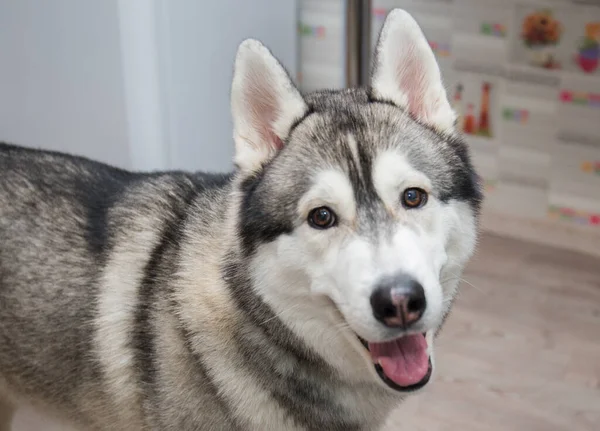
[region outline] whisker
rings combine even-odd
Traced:
[[[294,305],[284,310],[283,310],[272,317],[258,324],[261,326],[267,323],[272,320],[276,319],[280,317],[284,314],[295,308],[296,308],[301,304],[294,304]]]
[[[464,278],[452,273],[449,274],[453,276],[453,277],[445,279],[440,282],[444,283],[454,279],[456,279],[463,282],[472,287],[480,292],[484,293],[484,290],[477,286],[472,283]]]
[[[463,278],[460,279],[460,280],[470,286],[482,293],[484,292],[484,290],[477,286],[467,280]]]

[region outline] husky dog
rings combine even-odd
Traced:
[[[131,173],[73,156],[0,144],[0,430],[9,429],[11,414],[18,405],[28,404],[84,430],[345,430],[378,430],[407,393],[424,387],[434,374],[434,339],[452,305],[461,273],[475,247],[481,195],[466,145],[455,129],[455,115],[450,106],[433,53],[415,20],[401,9],[389,14],[379,39],[369,88],[319,92],[302,97],[280,64],[261,43],[249,39],[239,46],[231,92],[236,171],[228,175],[177,172],[161,173]]]

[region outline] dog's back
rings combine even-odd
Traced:
[[[102,226],[109,202],[133,179],[131,175],[87,160],[0,144],[0,390],[29,399],[55,400],[56,405],[74,411],[103,399],[97,384],[101,371],[96,361],[91,357],[95,300],[100,267],[97,263],[107,245],[106,228]]]
[[[113,270],[134,273],[148,266],[152,253],[136,253],[136,237],[147,248],[157,244],[147,240],[147,234],[157,238],[168,233],[169,224],[200,193],[225,183],[228,177],[179,173],[134,174],[82,158],[52,152],[33,150],[0,143],[0,404],[10,401],[40,403],[39,407],[75,418],[83,425],[92,429],[100,428],[99,423],[119,423],[105,415],[121,415],[114,408],[137,415],[136,406],[115,406],[98,350],[104,347],[97,344],[99,308],[106,294],[106,273]],[[127,254],[129,267],[110,262],[112,253],[117,247],[121,256]],[[129,334],[118,334],[130,338],[132,344],[145,336],[131,326]]]

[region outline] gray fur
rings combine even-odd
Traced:
[[[289,328],[257,292],[249,274],[257,248],[291,233],[302,223],[295,210],[315,175],[326,166],[341,169],[350,179],[357,203],[359,235],[377,238],[391,221],[372,183],[372,162],[379,151],[393,146],[432,181],[433,195],[443,203],[468,202],[473,214],[465,223],[475,223],[480,203],[480,193],[464,142],[458,136],[445,136],[420,123],[397,106],[370,98],[368,89],[320,92],[305,97],[309,112],[294,125],[277,156],[256,172],[221,175],[177,172],[155,173],[130,173],[74,156],[0,144],[0,430],[14,405],[26,403],[87,430],[242,430],[251,429],[346,430],[378,430],[402,396],[384,388],[378,381],[356,383],[343,378],[300,337]],[[107,352],[102,339],[113,336],[125,342],[114,352]],[[358,163],[349,153],[348,134],[357,140],[359,151]],[[107,308],[105,300],[127,293],[129,300]],[[225,376],[239,383],[226,383]]]

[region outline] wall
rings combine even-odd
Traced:
[[[233,63],[238,45],[244,39],[250,37],[258,39],[270,48],[292,75],[296,76],[297,60],[297,7],[295,1],[255,0],[251,1],[225,0],[210,2],[191,0],[160,1],[158,30],[161,47],[160,63],[164,89],[164,101],[169,110],[164,117],[168,119],[167,132],[171,167],[217,171],[232,169],[233,145],[229,101],[229,94],[233,71]]]
[[[297,6],[294,0],[279,1],[265,0],[248,1],[232,0],[205,2],[190,0],[104,0],[100,1],[54,0],[47,2],[35,0],[0,0],[0,139],[27,146],[64,151],[85,156],[122,167],[139,170],[176,169],[226,171],[232,168],[233,145],[229,103],[229,94],[236,48],[243,39],[253,37],[263,41],[295,76],[297,67]]]
[[[28,146],[72,152],[124,167],[132,165],[128,147],[128,139],[124,100],[117,5],[115,0],[90,1],[70,0],[55,0],[48,2],[33,0],[0,0],[0,139]]]
[[[347,86],[345,71],[345,40],[346,2],[342,0],[300,0],[298,31],[300,38],[300,61],[298,69],[298,80],[304,93],[324,88],[339,89]]]

